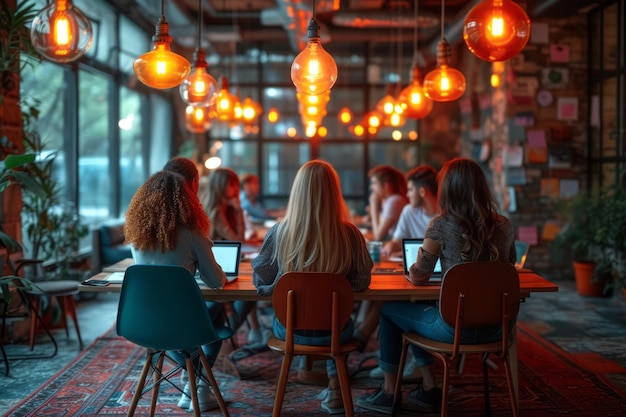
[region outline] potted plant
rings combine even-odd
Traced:
[[[553,243],[559,247],[570,249],[573,260],[578,293],[582,295],[593,296],[609,295],[613,289],[624,287],[624,255],[626,251],[626,189],[616,186],[592,191],[583,191],[571,198],[557,201],[556,210],[562,218],[565,224],[563,228]]]

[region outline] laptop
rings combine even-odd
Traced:
[[[213,244],[212,251],[216,261],[225,273],[229,283],[237,279],[238,275],[241,256],[241,251],[242,243],[239,241],[214,241]]]
[[[423,244],[423,239],[419,238],[412,238],[410,239],[403,239],[402,245],[403,247],[403,255],[404,273],[406,278],[410,280],[409,270],[410,266],[414,264],[417,258],[418,253],[419,249]],[[440,282],[442,278],[442,269],[440,260],[438,259],[432,274],[428,282]]]

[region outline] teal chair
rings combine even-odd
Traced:
[[[525,263],[526,261],[529,248],[529,243],[523,241],[515,240],[516,260],[515,266],[517,270],[524,268]]]
[[[232,330],[226,327],[214,328],[202,294],[192,274],[183,267],[170,265],[133,265],[126,270],[119,303],[116,328],[119,335],[136,344],[147,348],[147,356],[127,416],[133,416],[139,400],[142,395],[149,371],[153,370],[154,378],[152,397],[150,416],[154,415],[160,383],[164,380],[175,386],[169,379],[173,375],[183,366],[179,365],[165,374],[162,373],[163,362],[166,357],[166,351],[180,351],[185,357],[185,364],[188,372],[195,417],[200,417],[199,406],[196,391],[196,371],[200,371],[203,367],[224,416],[230,416],[207,358],[202,349],[203,345],[226,340],[232,336]],[[201,364],[196,370],[193,364],[199,356]]]

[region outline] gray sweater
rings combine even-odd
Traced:
[[[425,284],[431,275],[438,258],[441,258],[442,272],[444,273],[453,266],[464,261],[461,257],[461,231],[458,224],[451,218],[444,216],[437,216],[431,222],[425,234],[425,238],[430,238],[436,241],[441,247],[439,254],[432,254],[423,250],[420,248],[416,262],[410,268],[411,275],[417,279],[411,281],[416,285]],[[499,262],[508,262],[514,264],[516,260],[516,255],[514,243],[514,230],[509,220],[502,215],[498,215],[496,222],[496,231],[494,237],[494,243],[499,250]]]

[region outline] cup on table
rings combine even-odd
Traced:
[[[381,241],[368,241],[367,244],[368,250],[373,262],[376,264],[376,263],[380,263],[381,259],[381,255],[382,243]]]

